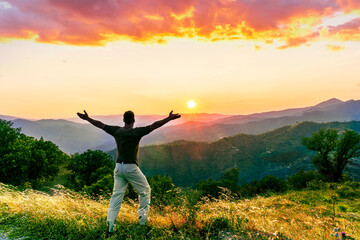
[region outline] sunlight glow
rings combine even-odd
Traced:
[[[195,107],[197,105],[196,102],[195,102],[192,100],[191,100],[187,102],[187,107],[191,109]]]

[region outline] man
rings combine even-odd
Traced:
[[[107,125],[99,121],[90,118],[84,109],[84,113],[76,113],[80,118],[89,122],[93,125],[104,130],[106,132],[114,137],[117,145],[117,155],[116,166],[114,172],[114,185],[112,197],[111,196],[107,218],[107,222],[109,227],[109,233],[113,232],[115,221],[120,209],[121,204],[129,182],[138,193],[140,198],[140,202],[138,212],[139,221],[140,225],[145,225],[147,222],[149,210],[151,190],[146,178],[139,168],[138,165],[139,145],[141,138],[170,121],[182,117],[178,114],[173,114],[173,110],[169,114],[169,116],[148,126],[134,128],[135,118],[133,111],[128,111],[124,113],[123,118],[125,125],[124,127],[114,126]]]

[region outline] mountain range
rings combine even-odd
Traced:
[[[334,98],[313,106],[252,114],[246,115],[229,115],[198,113],[190,114],[182,114],[182,118],[172,122],[144,137],[141,142],[141,146],[168,143],[179,140],[198,141],[215,141],[222,138],[240,134],[260,134],[288,125],[299,123],[304,121],[323,122],[360,120],[360,100],[355,100],[343,101]],[[109,151],[115,148],[115,143],[112,137],[108,135],[104,132],[78,118],[60,119],[56,120],[52,119],[37,120],[21,119],[11,116],[0,115],[0,118],[10,120],[14,123],[13,127],[21,127],[24,133],[38,138],[42,137],[55,143],[66,153],[84,152],[88,149],[100,149],[105,151]],[[136,115],[136,126],[144,126],[165,117],[165,115]],[[110,125],[122,125],[122,114],[117,115],[105,116],[94,116],[92,117]]]
[[[21,128],[23,133],[36,138],[42,137],[46,140],[52,141],[54,143],[63,151],[70,154],[78,152],[83,152],[89,149],[100,149],[106,151],[112,150],[115,146],[115,144],[112,136],[84,121],[79,118],[63,119],[51,119],[33,120],[17,118],[12,116],[8,116],[0,115],[0,119],[2,119],[13,122],[13,127]],[[179,124],[194,120],[206,122],[207,121],[213,121],[227,116],[228,115],[199,113],[201,114],[183,114],[181,120],[172,122],[169,125]],[[158,120],[165,118],[167,116],[155,115],[140,115],[136,117],[135,126],[141,126],[148,125]],[[112,115],[110,116],[92,116],[93,118],[110,125],[120,125],[122,120],[122,115]],[[141,145],[148,143],[155,143],[155,141],[151,138]],[[147,135],[144,139],[148,139]],[[160,143],[165,141],[157,141]]]

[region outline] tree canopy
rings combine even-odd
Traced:
[[[0,119],[0,182],[16,185],[30,184],[32,187],[36,188],[40,187],[49,182],[51,182],[58,173],[60,164],[66,160],[67,155],[60,150],[55,144],[49,141],[45,141],[43,138],[37,139],[22,134],[20,128],[12,128],[12,122],[3,120]]]
[[[313,133],[312,137],[304,137],[302,140],[302,144],[306,146],[309,149],[317,152],[316,156],[313,158],[313,162],[321,174],[325,176],[331,180],[337,182],[341,179],[343,171],[346,165],[351,162],[352,159],[360,156],[360,134],[356,132],[351,130],[347,130],[340,132],[335,129],[321,129],[317,132]]]
[[[72,171],[67,186],[77,191],[84,191],[92,195],[98,195],[106,193],[111,193],[113,186],[113,171],[115,163],[111,157],[103,151],[98,150],[92,151],[93,150],[88,150],[81,154],[77,153],[71,156],[71,159],[66,168]]]

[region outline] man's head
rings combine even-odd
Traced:
[[[123,120],[126,125],[129,125],[134,123],[135,121],[135,117],[133,112],[131,111],[126,111],[123,116]]]

